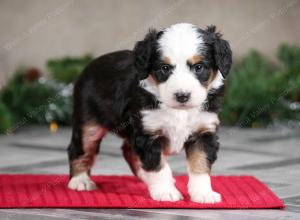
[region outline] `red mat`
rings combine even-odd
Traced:
[[[176,176],[176,185],[184,196],[184,200],[176,202],[158,202],[151,199],[145,185],[135,177],[129,176],[94,176],[93,178],[96,182],[99,190],[91,192],[78,192],[67,189],[68,176],[64,175],[0,175],[0,208],[98,208],[193,208],[197,209],[210,208],[244,209],[261,208],[284,208],[284,204],[268,187],[252,176],[222,176],[212,177],[213,189],[222,195],[222,202],[215,204],[202,204],[191,202],[186,190],[187,176]]]

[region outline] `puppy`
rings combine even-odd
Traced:
[[[151,30],[142,41],[137,42],[133,50],[119,51],[104,55],[94,60],[86,67],[76,83],[74,89],[74,112],[72,138],[68,149],[70,168],[70,175],[69,188],[75,190],[93,190],[97,187],[90,177],[91,168],[99,151],[99,146],[102,139],[107,132],[111,132],[125,139],[122,148],[124,156],[134,174],[147,184],[150,195],[154,200],[163,201],[176,201],[184,198],[175,186],[171,170],[166,160],[166,155],[177,153],[184,149],[186,153],[188,177],[188,191],[192,201],[202,203],[215,203],[221,201],[221,196],[212,189],[210,176],[211,166],[216,159],[219,146],[216,133],[219,123],[217,113],[224,88],[224,81],[230,70],[232,59],[232,53],[228,42],[221,38],[221,34],[217,33],[214,26],[201,29],[191,24],[175,24],[161,31]]]

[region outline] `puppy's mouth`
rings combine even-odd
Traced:
[[[198,106],[187,103],[182,103],[178,104],[180,103],[171,105],[168,106],[175,109],[184,110],[200,107]]]

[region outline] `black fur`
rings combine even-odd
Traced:
[[[193,134],[185,144],[185,149],[187,153],[188,156],[190,151],[191,152],[196,149],[200,151],[204,151],[206,153],[207,159],[207,164],[209,168],[210,168],[212,164],[216,161],[217,157],[217,153],[219,149],[219,146],[218,137],[216,133],[208,132],[207,133],[199,134]]]
[[[224,94],[225,88],[225,87],[223,84],[221,87],[217,89],[210,92],[207,97],[207,101],[204,107],[205,110],[209,112],[213,112],[218,113],[222,100]]]
[[[158,108],[159,103],[153,95],[140,87],[140,81],[146,78],[151,73],[157,73],[162,64],[159,59],[160,55],[157,49],[157,41],[162,33],[152,29],[146,36],[144,40],[137,42],[133,51],[127,50],[107,54],[96,59],[89,64],[83,71],[76,83],[74,89],[74,100],[73,131],[71,142],[68,149],[70,162],[84,154],[82,143],[82,129],[85,124],[92,121],[98,124],[128,141],[142,162],[144,169],[149,170],[154,170],[159,169],[161,152],[163,147],[167,141],[165,137],[150,134],[145,132],[142,125],[140,112],[144,109],[153,109]],[[228,43],[221,39],[221,35],[215,32],[215,27],[210,27],[205,30],[198,30],[204,35],[205,45],[206,46],[205,55],[209,66],[215,69],[219,69],[225,78],[229,71],[231,63],[231,52]],[[215,161],[217,151],[219,146],[216,135],[212,133],[198,135],[194,141],[201,146],[208,155],[208,159],[211,164]],[[208,95],[206,110],[216,112],[219,107],[220,98],[223,94],[224,88],[222,87]],[[191,139],[187,142],[187,146],[191,145]]]
[[[147,35],[145,36],[144,40],[140,41],[137,42],[134,48],[134,57],[135,61],[134,63],[137,70],[140,74],[140,80],[147,78],[150,72],[153,68],[153,64],[155,56],[153,55],[157,54],[157,40],[159,36],[158,32],[154,29],[151,29]]]
[[[206,30],[201,30],[200,28],[199,32],[203,34],[207,50],[206,58],[207,57],[214,61],[213,62],[215,69],[221,70],[220,71],[224,78],[226,78],[229,73],[231,67],[232,61],[232,51],[231,51],[229,43],[221,38],[222,36],[220,33],[216,32],[216,27],[214,26],[208,26]]]
[[[139,86],[140,76],[134,65],[134,57],[132,51],[121,51],[109,54],[98,58],[92,62],[86,67],[75,85],[74,92],[73,132],[71,142],[68,149],[69,155],[69,159],[73,160],[81,156],[84,152],[82,146],[82,126],[86,123],[93,121],[98,123],[109,130],[122,137],[129,139],[136,152],[140,157],[146,169],[157,169],[159,165],[159,159],[161,147],[159,141],[161,139],[155,140],[148,134],[143,133],[139,112],[144,108],[152,109],[157,108],[158,103],[155,97]]]

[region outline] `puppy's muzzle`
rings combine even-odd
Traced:
[[[176,101],[182,104],[188,102],[191,96],[191,93],[189,92],[178,92],[174,94]]]

